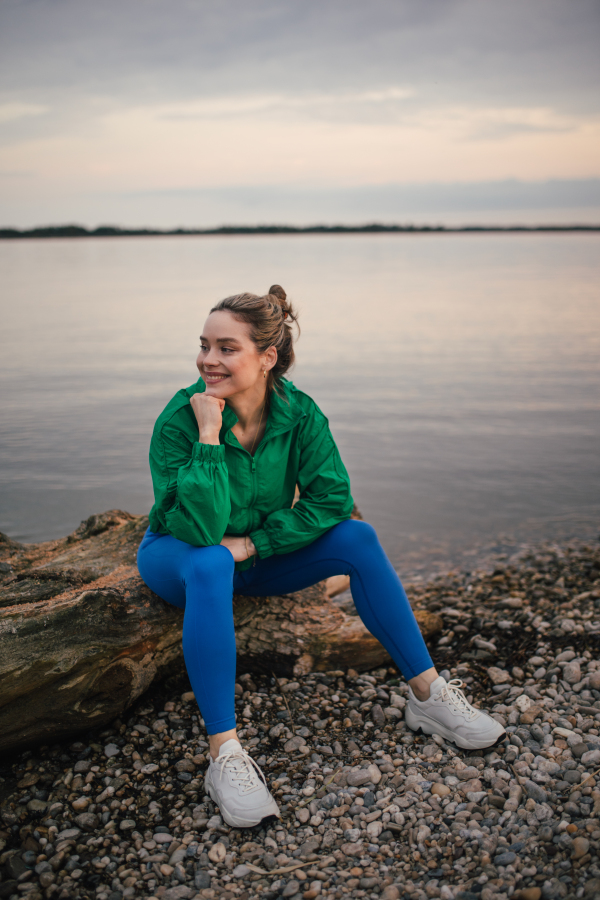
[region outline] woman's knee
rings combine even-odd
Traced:
[[[342,541],[344,546],[357,550],[365,548],[372,548],[376,546],[380,546],[379,539],[373,526],[369,523],[362,520],[353,519],[349,519],[337,524],[334,528],[336,538]]]
[[[220,544],[203,547],[191,547],[186,561],[186,578],[193,578],[200,581],[205,585],[225,579],[232,582],[235,565],[235,561],[229,549]]]

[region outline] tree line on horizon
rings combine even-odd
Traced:
[[[205,229],[195,228],[162,229],[146,228],[122,228],[115,226],[102,226],[92,229],[77,225],[45,226],[27,229],[7,228],[0,228],[0,239],[113,237],[132,236],[231,235],[317,234],[390,233],[433,233],[498,232],[600,232],[600,225],[546,225],[524,226],[520,225],[506,226],[488,226],[482,225],[452,226],[404,225],[371,223],[360,225],[323,225],[301,226],[278,225],[236,226],[223,226]]]

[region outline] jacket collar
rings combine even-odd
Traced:
[[[306,415],[295,395],[296,389],[292,382],[282,377],[280,384],[280,389],[284,395],[285,399],[279,396],[276,392],[272,390],[267,425],[263,441],[292,429],[298,421]],[[228,433],[238,420],[234,411],[226,402],[222,415],[221,440],[226,439],[228,443],[232,442],[231,437]],[[199,391],[204,392],[206,386],[202,378],[199,378],[196,386]]]

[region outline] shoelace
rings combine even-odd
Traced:
[[[261,770],[257,767],[244,749],[235,750],[229,751],[221,755],[215,760],[215,765],[220,765],[220,777],[221,779],[226,768],[233,773],[233,777],[234,783],[240,787],[244,793],[254,788],[257,783],[257,777],[258,775],[266,787],[266,780]]]
[[[457,711],[465,715],[465,719],[469,720],[473,718],[477,715],[477,711],[468,702],[463,692],[460,688],[463,683],[461,679],[454,679],[450,681],[441,689],[440,694],[443,701],[448,701],[455,707]]]

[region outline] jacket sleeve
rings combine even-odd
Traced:
[[[350,480],[328,425],[327,419],[317,408],[301,450],[297,478],[300,497],[294,507],[277,510],[266,517],[261,527],[249,534],[261,559],[276,554],[284,554],[307,546],[336,524],[350,518],[354,505],[350,490]]]
[[[192,442],[183,434],[172,429],[164,429],[153,434],[150,451],[150,465],[156,503],[153,512],[166,532],[178,539],[195,546],[207,546],[221,543],[231,512],[228,472],[224,445],[211,445]]]

